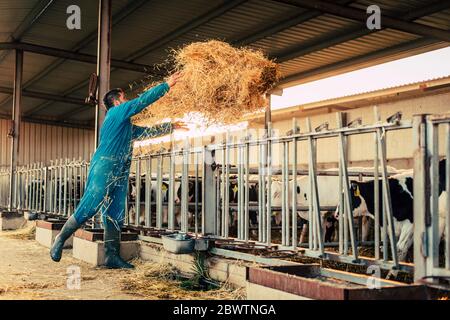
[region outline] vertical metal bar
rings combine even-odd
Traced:
[[[429,228],[429,247],[428,251],[429,255],[427,269],[431,271],[435,268],[439,266],[439,244],[440,240],[439,229],[439,138],[439,129],[437,124],[432,123],[432,121],[427,121],[427,136],[428,140],[427,144],[428,148],[428,154],[430,158],[430,206],[431,224]]]
[[[381,168],[383,188],[383,200],[384,208],[386,212],[386,218],[383,222],[383,226],[385,223],[388,230],[387,230],[389,235],[393,260],[394,266],[398,267],[397,247],[396,243],[394,226],[393,217],[393,212],[392,207],[390,190],[386,166],[387,159],[386,155],[385,134],[382,129],[378,129],[377,132],[378,141],[381,164]]]
[[[266,173],[267,192],[266,209],[266,226],[265,224],[266,230],[266,241],[267,245],[271,246],[271,221],[272,215],[271,192],[272,168],[272,143],[270,139],[272,135],[272,124],[270,121],[267,125],[267,153],[266,166],[267,164]]]
[[[63,182],[63,161],[64,160],[60,159],[59,164],[59,184],[58,203],[58,214],[61,215],[62,213],[62,208]]]
[[[314,236],[313,238],[315,245],[313,250],[319,250],[323,255],[324,251],[324,248],[321,223],[321,218],[319,197],[318,193],[316,169],[316,147],[315,142],[312,137],[308,137],[309,145],[309,173],[312,198],[310,198],[313,205],[312,205],[314,213],[313,223],[310,231],[313,231]],[[307,118],[307,130],[312,133],[310,118]]]
[[[64,216],[67,216],[67,204],[68,186],[68,181],[67,183],[68,175],[68,159],[65,159],[64,170],[64,187],[63,206],[63,212]],[[95,220],[95,217],[94,218]]]
[[[231,142],[231,138],[229,134],[229,131],[227,131],[226,136],[225,152],[224,175],[224,185],[225,183],[224,192],[224,203],[223,207],[224,207],[223,227],[224,231],[222,236],[226,238],[229,236],[229,217],[230,213],[229,204],[229,192],[228,187],[230,184],[229,178],[230,160],[230,152],[229,143]]]
[[[175,228],[175,173],[175,161],[176,153],[174,153],[172,148],[172,152],[170,156],[169,171],[169,190],[167,191],[169,195],[168,200],[167,226],[168,230],[174,230]]]
[[[250,137],[247,132],[246,138],[246,142],[244,152],[244,160],[245,184],[245,188],[244,211],[244,240],[247,241],[249,240],[249,196],[250,180],[249,182],[250,176],[250,147],[249,145]]]
[[[414,280],[419,281],[427,275],[427,266],[426,261],[428,256],[427,235],[426,228],[427,212],[429,209],[429,197],[428,176],[427,145],[425,115],[415,115],[413,118],[413,132],[414,154],[413,186],[414,194],[413,203],[414,201]]]
[[[189,142],[186,138],[185,145],[183,151],[183,158],[182,175],[181,180],[182,178],[182,185],[181,189],[182,193],[181,202],[181,216],[182,226],[181,230],[184,232],[188,232],[188,206],[189,172]]]
[[[161,153],[158,157],[157,164],[157,176],[156,197],[156,228],[161,228],[162,205],[162,177],[163,157]]]
[[[242,148],[240,144],[236,149],[237,153],[237,159],[238,177],[237,181],[238,189],[238,198],[237,217],[238,215],[237,224],[237,237],[238,239],[242,239],[242,226],[243,218],[242,220],[243,212],[243,205],[242,207],[243,202],[244,192],[244,188],[242,176],[243,176],[242,169]]]
[[[79,184],[79,175],[80,161],[75,164],[74,167],[74,198],[73,205],[74,211],[75,211],[78,204],[78,200]]]
[[[297,139],[293,137],[292,144],[292,152],[293,156],[292,165],[292,182],[293,180],[292,189],[292,204],[291,202],[292,210],[292,246],[294,250],[297,248],[298,239],[297,234],[297,159]],[[293,118],[292,124],[293,128],[293,133],[295,136],[297,129],[297,123],[296,118]]]
[[[450,269],[450,123],[445,124],[445,138],[446,136],[445,145],[446,162],[445,173],[445,192],[447,193],[446,202],[445,207],[446,205],[445,220],[445,265],[447,269]]]
[[[136,215],[135,219],[135,223],[138,227],[140,224],[140,209],[141,199],[140,195],[141,185],[141,158],[137,156],[136,163],[136,191],[135,206],[136,206],[135,211],[135,215]]]
[[[23,50],[15,50],[15,60],[14,83],[13,98],[11,130],[12,135],[11,144],[10,167],[10,174],[9,195],[8,210],[14,210],[14,204],[13,202],[15,198],[14,188],[15,184],[15,173],[18,162],[19,148],[19,143],[21,106],[22,88],[23,62]]]
[[[151,217],[150,213],[151,207],[151,196],[152,182],[151,161],[151,157],[149,154],[146,160],[146,169],[145,190],[145,226],[150,228],[151,224]]]
[[[195,169],[194,190],[194,197],[195,201],[194,212],[194,231],[197,239],[198,231],[199,233],[198,226],[198,218],[199,198],[199,192],[198,187],[199,181],[198,176],[199,178],[199,153],[197,152],[196,151],[194,155],[195,159]],[[204,199],[203,196],[202,199]]]
[[[47,200],[48,192],[48,187],[49,183],[48,176],[48,168],[46,165],[43,169],[44,181],[44,193],[43,212],[47,212],[48,208],[47,209],[48,203],[48,198]]]
[[[54,186],[53,209],[53,213],[55,214],[57,213],[57,209],[58,187],[58,161],[56,158],[54,168]]]
[[[168,229],[170,230],[174,230],[175,228],[175,208],[174,204],[175,198],[175,161],[176,153],[172,151],[170,159],[169,170],[169,180],[168,201]]]
[[[106,109],[103,103],[103,98],[109,89],[110,85],[111,46],[112,15],[112,0],[99,0],[98,27],[97,63],[98,88],[97,97],[98,102],[96,106],[95,119],[96,117],[95,128],[95,148],[97,148],[99,141],[99,134],[106,113]]]
[[[379,184],[379,147],[378,142],[377,135],[375,132],[374,139],[374,242],[375,258],[376,260],[380,259],[380,206],[379,199],[380,201]],[[374,107],[374,112],[375,122],[378,123],[381,119],[377,107]],[[385,246],[385,244],[382,245]]]
[[[215,213],[216,199],[215,200],[216,195],[215,184],[214,169],[213,165],[215,161],[214,156],[214,150],[210,150],[205,146],[203,149],[202,181],[202,201],[203,199],[202,208],[202,233],[205,235],[215,234],[213,233],[217,231],[216,224],[216,217]]]
[[[290,221],[289,216],[289,173],[288,169],[289,167],[289,147],[288,142],[283,142],[283,158],[282,167],[283,187],[282,191],[283,195],[282,200],[283,198],[282,207],[282,244],[285,246],[289,246],[289,225]]]
[[[258,240],[259,242],[263,242],[262,238],[263,234],[262,229],[263,214],[263,210],[264,204],[263,205],[264,189],[263,176],[262,155],[262,144],[258,144],[258,182],[259,186],[258,191]]]
[[[350,187],[347,168],[348,161],[347,158],[346,147],[348,146],[345,142],[344,134],[340,132],[339,137],[339,149],[341,169],[343,181],[345,214],[347,218],[348,222],[348,228],[350,232],[350,237],[352,249],[352,254],[354,259],[356,260],[358,256],[358,249],[356,243],[356,239],[354,227],[353,222],[353,209],[351,201],[350,191]],[[337,117],[338,127],[343,127],[343,117],[342,113],[337,113]]]

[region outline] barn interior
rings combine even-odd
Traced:
[[[450,75],[382,89],[271,110],[271,97],[279,96],[288,88],[448,47],[450,42],[450,1],[423,0],[375,1],[381,12],[381,28],[368,29],[368,8],[374,1],[271,0],[187,1],[110,0],[78,1],[82,28],[68,28],[70,0],[4,0],[0,6],[0,206],[3,212],[36,216],[45,230],[44,222],[57,225],[71,215],[79,202],[105,112],[97,100],[111,88],[125,88],[128,95],[137,97],[148,83],[163,80],[171,71],[170,51],[192,42],[218,39],[234,45],[261,50],[280,65],[282,79],[267,95],[269,103],[264,112],[246,116],[246,126],[178,140],[147,141],[136,145],[126,207],[126,232],[141,245],[141,258],[154,261],[160,258],[156,246],[164,246],[165,235],[185,233],[198,240],[196,246],[226,260],[233,271],[210,268],[218,282],[233,278],[236,286],[247,286],[247,298],[268,297],[330,299],[326,288],[311,296],[284,283],[286,276],[325,277],[364,286],[367,267],[378,266],[386,279],[380,279],[382,290],[372,296],[368,293],[355,294],[354,298],[430,297],[430,293],[422,288],[449,288],[450,262],[450,203],[440,195],[450,188],[449,159],[445,163],[446,171],[441,172],[439,160],[450,158]],[[397,250],[402,244],[396,230],[398,204],[389,183],[394,175],[407,173],[413,178],[414,198],[410,200],[414,222],[405,242],[409,243],[405,257]],[[352,181],[362,182],[377,180],[372,217],[351,215]],[[95,264],[99,263],[83,256],[90,243],[98,241],[100,224],[95,218],[85,231],[74,244],[74,257]],[[167,260],[187,269],[193,264],[192,256],[169,254]],[[262,267],[242,269],[228,261],[258,262]],[[420,234],[427,234],[427,255],[421,248]],[[333,237],[324,239],[329,222],[333,224]],[[328,204],[328,193],[333,193],[338,202]],[[304,202],[294,191],[305,186],[308,191],[300,192]],[[331,185],[345,192],[327,191]],[[256,184],[258,188],[252,199],[251,190]],[[96,80],[98,86],[92,91],[92,79]]]

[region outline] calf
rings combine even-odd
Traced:
[[[200,207],[202,200],[202,182],[200,177],[196,183],[195,178],[189,178],[188,183],[188,204],[193,202],[199,204],[199,209],[201,213]],[[174,201],[177,205],[181,204],[182,192],[181,182],[176,180],[175,185],[175,197]],[[181,225],[181,207],[177,206],[175,209],[175,217],[177,225]],[[188,224],[191,226],[194,219],[195,209],[188,207]],[[197,183],[197,198],[195,195],[195,189]]]
[[[399,261],[404,261],[408,251],[413,241],[413,175],[412,171],[408,171],[388,178],[391,200],[395,235],[397,239],[397,248]],[[358,182],[352,180],[350,189],[353,212],[353,216],[368,216],[374,220],[374,181]],[[442,237],[444,230],[445,213],[447,209],[446,204],[447,190],[445,190],[445,160],[440,160],[439,165],[439,232]],[[379,184],[380,195],[379,193],[379,203],[382,204],[382,182],[380,179]],[[384,222],[382,218],[383,214],[380,214],[380,227]]]

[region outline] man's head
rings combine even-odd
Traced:
[[[125,92],[120,88],[116,88],[111,90],[106,93],[103,99],[104,104],[107,110],[108,110],[113,107],[121,104],[127,101],[126,97],[125,96]]]

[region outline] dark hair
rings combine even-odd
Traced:
[[[103,100],[105,106],[107,110],[108,110],[113,107],[114,107],[114,101],[118,99],[119,99],[121,93],[124,93],[123,89],[119,88],[114,88],[116,89],[112,89],[105,94]]]

